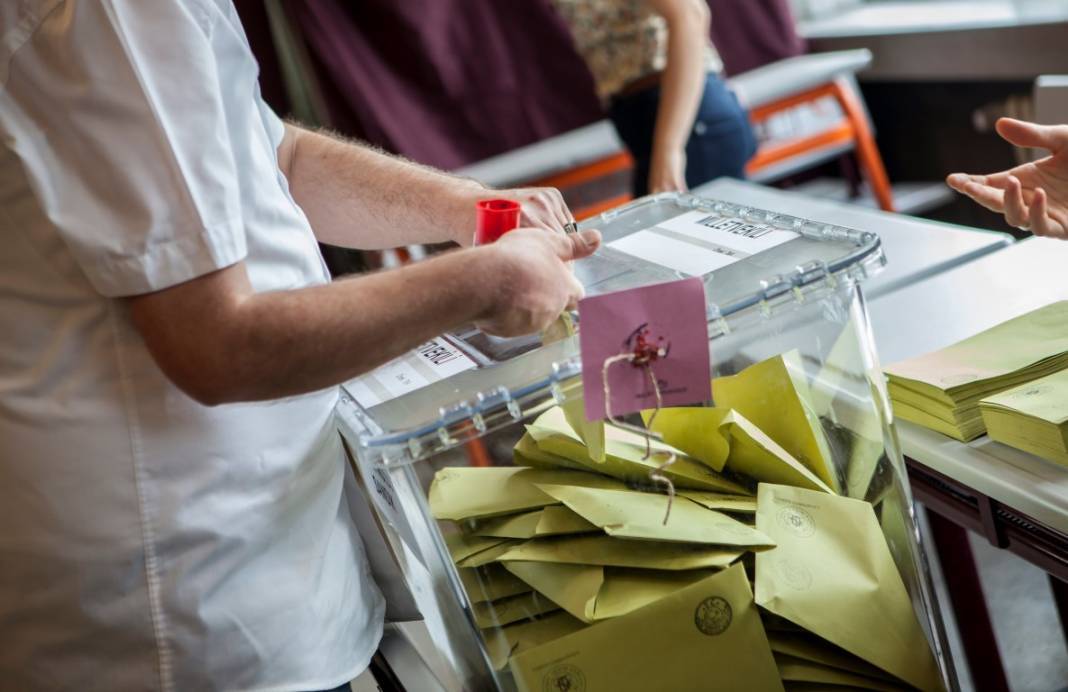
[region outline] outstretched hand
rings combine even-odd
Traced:
[[[1052,153],[1041,160],[989,175],[955,173],[947,176],[947,184],[990,210],[1003,214],[1010,225],[1043,236],[1068,239],[1068,125],[1048,126],[1003,117],[996,124],[997,131],[1005,139],[1016,146],[1044,148]]]

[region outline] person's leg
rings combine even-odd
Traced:
[[[654,87],[637,93],[615,99],[610,106],[608,114],[620,138],[630,153],[635,163],[632,191],[634,198],[648,194],[648,183],[653,133],[655,126],[659,93],[659,89]]]
[[[736,97],[717,75],[709,75],[691,134],[686,147],[687,161],[686,180],[690,189],[719,177],[726,176],[745,179],[745,165],[756,151],[756,142],[746,111],[741,107]]]

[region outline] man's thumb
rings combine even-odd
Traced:
[[[597,250],[601,243],[601,235],[599,231],[595,230],[585,230],[578,233],[569,234],[566,238],[569,242],[565,248],[560,254],[560,258],[565,261],[581,259],[591,255]]]
[[[1068,146],[1068,127],[1043,125],[1009,118],[1000,118],[996,124],[997,132],[1005,139],[1016,146],[1048,149],[1052,151],[1057,151]]]

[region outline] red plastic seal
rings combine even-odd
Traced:
[[[477,202],[476,207],[476,227],[474,241],[476,245],[482,245],[494,242],[506,233],[519,227],[520,205],[517,201],[502,199],[490,199]]]

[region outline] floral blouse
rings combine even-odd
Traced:
[[[653,12],[644,0],[552,0],[553,4],[570,28],[576,48],[586,62],[594,78],[598,95],[605,103],[631,82],[664,69],[667,55],[667,28],[665,20]],[[723,64],[710,41],[705,56],[706,67],[711,72],[720,72]]]

